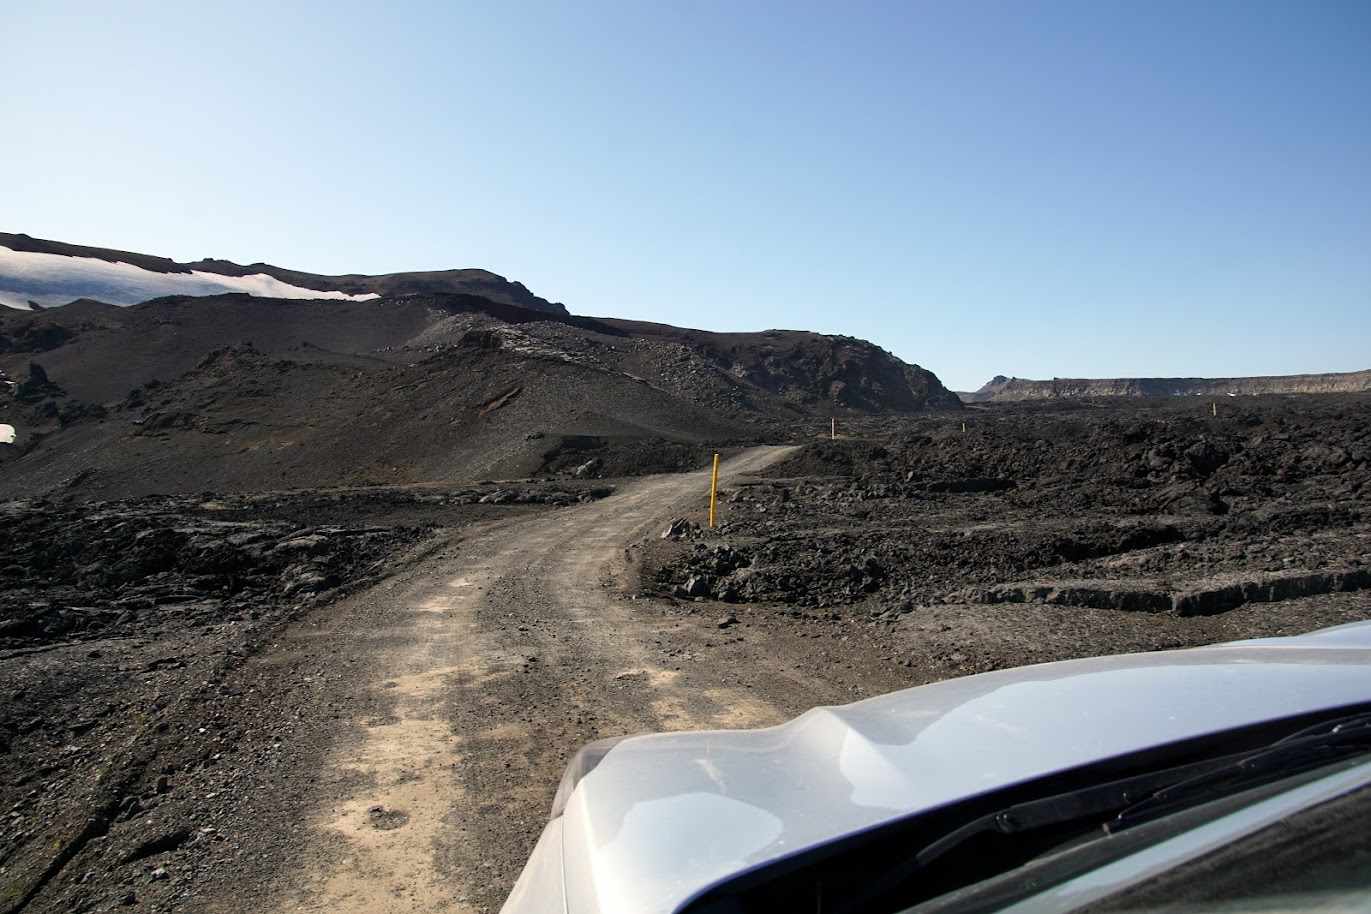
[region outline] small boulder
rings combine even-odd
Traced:
[[[661,535],[661,539],[683,539],[700,535],[700,526],[683,518],[676,518],[671,521],[668,527]]]
[[[691,575],[684,583],[676,589],[676,596],[684,598],[698,598],[708,596],[710,591],[709,582],[707,578],[701,575]]]

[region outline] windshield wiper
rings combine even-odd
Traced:
[[[1105,832],[1115,833],[1139,823],[1197,803],[1313,769],[1364,751],[1371,747],[1371,715],[1359,715],[1313,726],[1287,736],[1268,747],[1228,757],[1238,759],[1229,765],[1181,779],[1154,792],[1148,797],[1123,810],[1111,821],[1104,824]]]
[[[1027,862],[1041,853],[1092,833],[1111,834],[1180,810],[1309,771],[1340,760],[1371,751],[1371,714],[1360,714],[1307,727],[1267,746],[1175,766],[1019,803],[969,821],[927,845],[882,874],[842,908],[842,914],[859,913],[906,884],[944,856],[980,837],[1007,838],[996,847],[997,860],[978,859],[978,869],[1003,873]]]

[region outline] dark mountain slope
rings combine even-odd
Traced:
[[[33,313],[0,308],[0,367],[22,372],[24,362],[38,356],[50,376],[72,396],[98,404],[123,397],[128,390],[156,378],[166,381],[180,376],[215,349],[249,343],[265,354],[287,356],[301,362],[326,362],[364,368],[414,361],[427,348],[453,342],[470,328],[470,318],[516,326],[536,321],[562,322],[612,336],[621,332],[590,319],[543,313],[463,294],[416,295],[369,301],[279,300],[237,294],[196,298],[174,296],[123,309],[86,301]]]
[[[0,482],[0,498],[78,490],[83,497],[109,498],[139,494],[258,490],[520,477],[555,468],[572,469],[559,460],[567,450],[584,450],[584,462],[599,457],[607,444],[621,462],[643,440],[669,444],[692,464],[704,460],[704,441],[717,445],[756,440],[756,431],[738,423],[720,420],[646,384],[596,366],[494,346],[478,331],[471,341],[416,363],[360,372],[342,365],[277,360],[247,346],[217,353],[175,381],[148,383],[98,417],[71,423],[38,440],[22,459],[9,461]]]
[[[801,331],[771,330],[755,333],[714,333],[645,322],[605,319],[606,324],[644,340],[678,344],[701,356],[725,372],[757,388],[825,415],[838,411],[915,411],[932,408],[959,409],[962,402],[930,372],[916,365],[908,365],[868,341]]]
[[[273,300],[241,295],[165,298],[122,309],[87,301],[47,311],[0,311],[0,369],[12,383],[0,385],[0,421],[16,426],[16,442],[0,445],[0,498],[58,494],[78,498],[414,482],[460,482],[548,473],[627,474],[700,466],[717,447],[827,432],[829,416],[916,411],[956,403],[931,375],[859,340],[797,332],[722,334],[543,313],[465,295],[428,293],[364,301]]]

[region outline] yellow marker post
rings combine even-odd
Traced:
[[[710,501],[709,525],[712,529],[715,525],[715,513],[717,494],[717,490],[719,459],[719,454],[714,454]]]

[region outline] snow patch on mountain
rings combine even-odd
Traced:
[[[229,293],[244,293],[259,297],[291,299],[343,299],[359,301],[381,297],[374,293],[355,295],[334,291],[320,291],[292,285],[265,274],[236,277],[198,271],[182,273],[159,273],[126,263],[54,254],[16,251],[0,245],[0,305],[29,311],[32,302],[44,307],[60,306],[84,297],[115,305],[126,306],[168,295],[206,296]]]
[[[13,425],[5,424],[0,424],[0,443],[7,444],[13,444],[16,438],[16,430]]]

